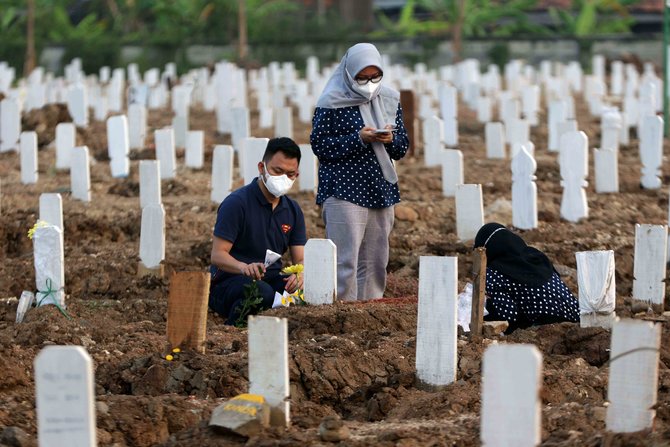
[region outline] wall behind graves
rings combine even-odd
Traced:
[[[484,65],[493,62],[507,62],[500,59],[501,53],[511,59],[522,58],[534,65],[544,58],[560,61],[580,60],[580,50],[590,47],[592,52],[615,58],[627,57],[657,63],[662,59],[662,39],[655,36],[643,37],[630,37],[588,40],[587,45],[574,39],[547,38],[510,40],[468,40],[463,43],[463,58],[478,58]],[[162,66],[169,61],[176,61],[181,71],[185,69],[204,65],[225,59],[234,60],[236,52],[235,45],[199,45],[188,46],[172,52],[157,46],[126,45],[121,47],[118,60],[123,65],[133,62],[139,63],[142,70],[154,66]],[[295,61],[297,68],[303,68],[307,56],[316,55],[326,63],[339,60],[349,46],[357,42],[340,41],[300,43],[254,44],[250,46],[250,60],[259,64],[265,64],[271,61]],[[409,64],[424,62],[433,67],[454,63],[450,39],[415,38],[400,40],[374,40],[382,53],[389,55],[393,62]],[[52,46],[43,49],[40,54],[39,63],[50,71],[59,72],[66,63],[66,52],[62,47]]]

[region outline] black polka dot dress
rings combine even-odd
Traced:
[[[385,208],[400,202],[398,185],[390,183],[384,179],[382,171],[371,144],[364,143],[358,133],[365,125],[358,106],[353,106],[333,109],[325,108],[316,108],[312,123],[313,127],[310,137],[312,149],[319,161],[317,204],[322,204],[327,198],[332,197],[347,201],[366,208]],[[395,121],[396,128],[392,142],[384,145],[391,160],[400,160],[408,150],[409,142],[402,120],[402,110],[398,104]]]
[[[542,324],[565,321],[574,322],[579,322],[579,308],[578,301],[555,271],[551,277],[544,285],[535,286],[519,283],[492,268],[488,267],[486,277],[486,292],[487,298],[485,307],[489,313],[484,319],[491,321],[498,320],[506,320],[510,322],[510,327],[527,327],[536,324]]]

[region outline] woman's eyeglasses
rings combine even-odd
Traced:
[[[356,76],[355,81],[356,81],[358,85],[365,85],[369,82],[376,83],[374,84],[378,83],[382,80],[383,76],[383,72],[379,72],[374,75],[370,77]]]

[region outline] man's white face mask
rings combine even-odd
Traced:
[[[364,85],[360,85],[354,80],[352,84],[351,84],[354,91],[355,91],[362,96],[369,100],[373,97],[374,94],[380,86],[381,82],[376,83],[368,82]]]
[[[286,194],[290,190],[293,185],[295,180],[290,179],[286,174],[278,175],[273,175],[269,174],[266,164],[264,163],[265,174],[261,178],[266,187],[271,194],[276,197],[280,197]]]

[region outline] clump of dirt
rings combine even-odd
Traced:
[[[38,140],[38,148],[42,149],[55,140],[55,129],[58,124],[64,122],[72,122],[72,118],[65,104],[55,103],[57,104],[48,104],[39,109],[34,109],[26,113],[22,113],[21,123],[23,131],[36,131]]]

